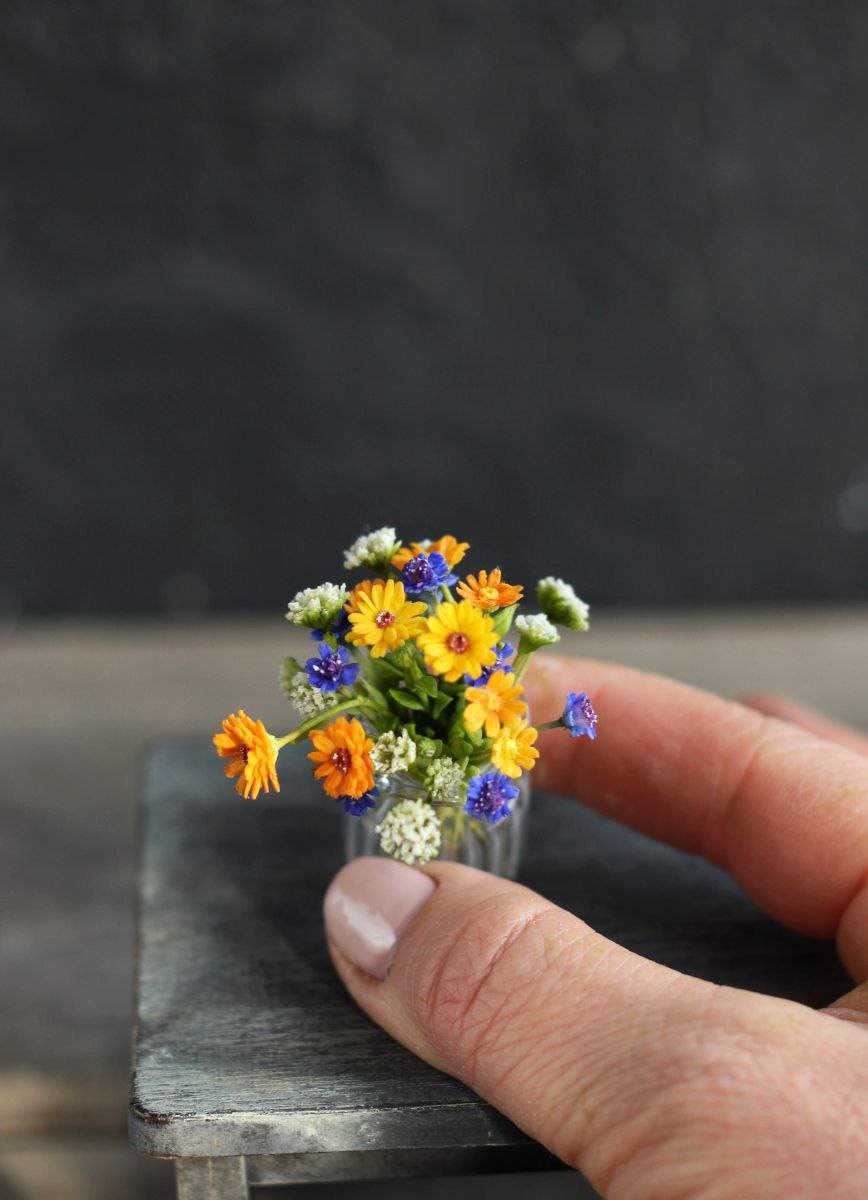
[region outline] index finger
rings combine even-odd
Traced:
[[[538,655],[526,683],[533,720],[554,719],[563,708],[566,691],[588,691],[599,717],[598,740],[570,739],[560,729],[542,734],[535,784],[577,797],[594,808],[649,835],[705,857],[726,869],[771,916],[813,937],[837,935],[844,964],[860,977],[868,976],[868,763],[861,755],[741,705],[658,676],[607,663]]]

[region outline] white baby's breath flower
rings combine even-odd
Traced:
[[[364,566],[377,570],[384,570],[398,547],[396,531],[393,527],[384,527],[371,533],[361,535],[344,553],[344,568],[348,570]]]
[[[371,760],[375,770],[379,774],[389,775],[408,770],[416,760],[417,754],[416,744],[407,731],[402,728],[397,735],[391,731],[384,732],[377,740],[371,752]]]
[[[450,800],[454,801],[459,799],[465,784],[464,771],[453,759],[444,756],[433,760],[426,769],[425,776],[425,782],[433,799],[446,801]]]
[[[340,701],[346,693],[339,691],[326,695],[308,682],[304,670],[293,657],[288,657],[283,662],[279,676],[280,691],[289,700],[305,720],[317,716]]]
[[[437,857],[441,843],[440,822],[432,806],[421,799],[407,799],[397,803],[375,829],[380,836],[380,846],[383,852],[411,866],[426,863]]]
[[[579,598],[572,586],[560,578],[549,576],[538,581],[536,589],[537,599],[542,611],[552,622],[574,630],[587,631],[589,627],[589,606]]]
[[[557,643],[560,639],[560,635],[555,627],[544,613],[517,616],[515,620],[515,627],[519,632],[521,637],[518,651],[519,655],[533,651],[542,646]]]
[[[303,673],[296,677],[285,692],[286,699],[297,708],[305,720],[310,720],[311,716],[318,716],[328,708],[332,708],[346,698],[346,692],[340,691],[332,691],[328,696],[307,681]]]
[[[300,590],[289,603],[286,618],[296,625],[326,630],[335,621],[348,599],[348,589],[342,584],[324,583],[317,587]]]

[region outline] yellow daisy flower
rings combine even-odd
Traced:
[[[532,770],[540,752],[533,747],[539,732],[528,724],[526,720],[521,720],[515,728],[503,728],[493,743],[491,755],[493,765],[507,776],[514,778],[520,777],[522,769]]]
[[[426,620],[424,631],[417,636],[417,643],[422,651],[429,669],[449,682],[455,682],[466,673],[475,678],[481,674],[483,668],[492,665],[496,659],[494,647],[496,635],[492,619],[468,601],[456,603],[444,603],[437,606],[432,616]]]
[[[407,600],[403,584],[392,580],[377,580],[372,583],[364,582],[354,589],[349,607],[349,621],[352,627],[346,636],[348,642],[369,647],[372,658],[382,658],[388,651],[396,649],[415,636],[423,627],[422,613],[426,611],[425,603]]]
[[[516,585],[510,585],[501,581],[501,568],[496,568],[489,573],[482,569],[477,577],[469,573],[465,582],[460,582],[456,589],[459,595],[484,610],[506,607],[521,600],[523,595],[523,587]]]
[[[280,789],[276,769],[278,750],[275,740],[268,732],[261,720],[253,721],[242,709],[230,715],[222,723],[223,732],[215,735],[212,740],[219,756],[229,760],[223,769],[228,778],[235,779],[236,792],[245,798],[256,799],[261,789],[269,793],[271,783],[277,793]]]
[[[392,566],[399,572],[407,562],[421,553],[430,554],[434,552],[441,553],[450,569],[463,559],[469,547],[469,543],[459,542],[451,535],[445,535],[426,546],[413,542],[406,546],[401,547],[392,558]]]
[[[373,769],[370,753],[374,743],[358,720],[340,716],[323,730],[314,730],[308,735],[315,748],[307,757],[315,763],[314,776],[322,780],[326,793],[333,798],[345,797],[359,798],[374,786]]]
[[[464,725],[472,734],[484,727],[486,737],[495,738],[503,727],[517,727],[527,710],[525,703],[518,699],[523,690],[521,685],[516,685],[514,674],[499,670],[494,672],[483,686],[467,688],[465,694],[468,703],[464,713]]]

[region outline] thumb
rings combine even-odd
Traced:
[[[852,1042],[862,1031],[793,1003],[715,986],[649,962],[598,935],[582,921],[522,886],[458,864],[433,863],[422,872],[387,858],[359,858],[338,872],[324,900],[326,928],[334,964],[348,990],[367,1014],[418,1056],[463,1081],[568,1164],[582,1170],[599,1191],[633,1197],[703,1193],[701,1183],[725,1171],[730,1190],[715,1195],[764,1197],[805,1194],[805,1178],[817,1180],[817,1195],[854,1149],[836,1129],[853,1131],[853,1097],[868,1093],[868,1063]]]

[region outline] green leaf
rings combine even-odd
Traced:
[[[494,627],[499,640],[503,640],[511,627],[518,605],[514,604],[499,611],[493,619]]]
[[[403,672],[393,663],[383,658],[379,659],[370,659],[370,670],[377,678],[390,677],[394,680],[398,680],[403,679]]]
[[[398,689],[389,689],[388,696],[398,704],[408,709],[423,712],[427,712],[427,705],[420,699],[412,693],[406,690]]]
[[[360,683],[376,703],[384,709],[388,709],[388,702],[386,697],[383,692],[367,679],[361,676],[356,685],[357,689]]]
[[[440,691],[433,703],[432,710],[432,715],[435,720],[439,718],[452,701],[455,698],[441,691]]]
[[[449,741],[448,746],[450,756],[457,761],[468,761],[473,752],[474,748],[467,738],[455,738]]]
[[[421,676],[415,684],[415,690],[419,691],[432,698],[436,698],[438,694],[438,686],[435,678],[427,674]]]
[[[414,662],[409,662],[406,667],[404,673],[404,677],[409,686],[415,687],[422,678],[427,678],[418,663]]]
[[[486,763],[490,760],[491,747],[493,743],[491,739],[486,738],[483,745],[479,749],[475,751],[471,757],[471,762],[475,765],[481,765]]]
[[[466,728],[464,722],[464,710],[466,706],[462,704],[458,708],[448,728],[447,740],[452,740],[460,737],[464,737],[466,733]]]

